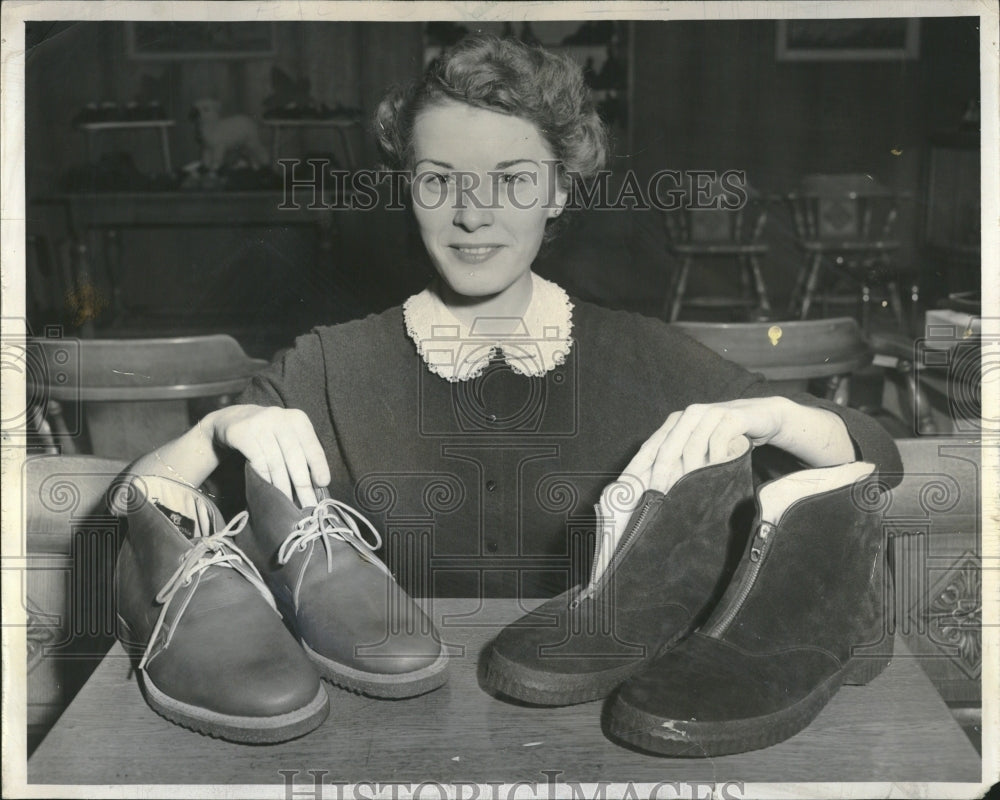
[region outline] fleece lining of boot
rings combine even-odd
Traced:
[[[777,526],[786,510],[799,500],[847,486],[871,474],[874,470],[874,465],[866,462],[853,462],[836,466],[799,471],[778,479],[761,487],[759,493],[761,519]]]
[[[205,499],[197,490],[170,478],[144,475],[135,479],[134,487],[141,498],[138,502],[150,502],[157,506],[185,538],[194,539],[209,536],[224,528],[226,524],[224,519],[216,507]],[[176,512],[193,524],[194,531],[187,530],[175,520],[171,518],[171,512]]]

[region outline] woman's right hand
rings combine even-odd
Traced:
[[[302,507],[315,505],[317,501],[314,486],[326,487],[331,479],[326,456],[307,415],[298,409],[249,405],[235,405],[220,409],[206,416],[202,422],[211,426],[213,442],[241,453],[257,473]]]

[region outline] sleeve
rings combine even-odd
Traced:
[[[683,410],[693,403],[716,403],[743,398],[789,396],[787,390],[770,383],[760,374],[751,372],[699,342],[677,327],[656,319],[626,312],[596,310],[586,303],[577,303],[584,333],[590,328],[601,333],[586,340],[586,344],[596,351],[598,365],[614,364],[616,369],[607,371],[613,376],[644,375],[644,380],[624,381],[649,388],[660,402],[654,412],[662,422],[671,411]],[[789,398],[802,405],[824,409],[840,417],[854,446],[855,459],[875,464],[887,487],[895,486],[901,481],[902,465],[898,450],[887,430],[866,414],[802,392]],[[771,477],[806,467],[804,463],[775,447],[765,446],[754,452],[755,467],[760,462],[760,473]],[[621,392],[621,381],[614,385],[608,378],[603,387],[610,392]],[[621,342],[643,342],[643,347],[620,347]],[[605,380],[598,372],[596,380]]]
[[[663,420],[671,411],[681,410],[694,403],[716,403],[736,399],[788,395],[787,391],[719,354],[679,329],[660,320],[624,312],[593,311],[589,305],[581,303],[580,312],[593,315],[582,320],[599,332],[589,344],[596,348],[598,364],[615,364],[614,375],[647,375],[648,383],[662,403],[657,410]],[[878,422],[859,411],[844,407],[803,392],[789,397],[800,404],[830,411],[843,421],[854,447],[856,459],[874,463],[887,486],[894,486],[901,481],[901,458],[891,436]],[[760,472],[771,477],[806,467],[801,461],[775,447],[765,446],[757,449],[754,456],[755,467],[760,460]],[[621,348],[620,342],[643,342],[645,346]],[[610,392],[617,387],[608,386]]]
[[[297,338],[293,347],[281,354],[270,364],[251,378],[250,382],[237,399],[236,403],[293,408],[318,412],[325,410],[325,369],[322,346],[318,333],[314,332]]]
[[[856,459],[874,464],[888,488],[901,482],[902,464],[898,450],[890,434],[875,420],[862,412],[817,397],[806,392],[789,395],[787,391],[770,383],[760,373],[752,373],[734,362],[729,360],[682,332],[656,321],[658,325],[648,332],[649,340],[659,342],[654,356],[671,364],[673,374],[684,376],[684,383],[696,391],[698,395],[685,397],[681,405],[685,407],[693,402],[720,402],[732,399],[763,397],[782,395],[802,405],[830,411],[842,420],[853,445]],[[773,447],[764,446],[755,453],[755,462],[759,461],[762,474],[773,476],[806,467],[798,459]]]
[[[335,433],[327,389],[327,373],[321,328],[296,339],[294,346],[275,359],[271,364],[255,375],[237,399],[237,403],[300,409],[307,415],[327,456],[333,475],[344,468],[338,461],[340,450]]]

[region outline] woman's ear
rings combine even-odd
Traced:
[[[549,203],[548,216],[551,219],[558,217],[563,211],[568,201],[568,190],[561,186],[557,186],[554,195]]]

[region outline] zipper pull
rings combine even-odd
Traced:
[[[738,589],[723,611],[720,606],[714,610],[708,623],[703,627],[702,632],[709,637],[716,638],[723,636],[737,615],[753,589],[763,565],[762,562],[769,548],[771,539],[769,538],[774,531],[774,524],[762,521],[757,528],[750,546],[749,559],[751,564],[742,575]]]
[[[755,563],[759,562],[763,555],[770,534],[773,530],[773,524],[766,522],[762,522],[759,526],[750,550],[750,560]]]

